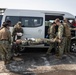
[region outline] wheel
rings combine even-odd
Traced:
[[[20,51],[24,51],[25,47],[21,47]]]
[[[72,40],[74,41],[71,41],[71,51],[76,52],[76,40]]]

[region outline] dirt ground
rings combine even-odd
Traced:
[[[13,61],[9,64],[8,65],[4,65],[4,62],[2,61],[0,61],[0,75],[76,75],[76,54],[72,53],[73,54],[64,55],[62,59],[57,59],[55,55],[52,55],[46,56],[45,53],[26,53],[18,57],[14,57],[14,61]]]

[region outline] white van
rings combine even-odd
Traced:
[[[6,9],[4,15],[3,16],[2,23],[7,20],[10,20],[12,23],[10,30],[11,28],[11,32],[13,27],[18,21],[21,21],[22,22],[22,26],[24,30],[24,34],[22,38],[22,39],[29,38],[46,38],[47,34],[48,26],[49,28],[48,24],[49,22],[53,22],[56,18],[60,18],[58,19],[63,20],[63,18],[67,18],[71,20],[75,18],[76,17],[71,14],[66,12],[52,11],[48,11],[34,10],[26,10],[12,9]]]

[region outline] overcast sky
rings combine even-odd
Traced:
[[[57,11],[63,11],[68,12],[74,15],[76,15],[76,0],[0,0],[0,8],[5,8],[18,9],[26,9],[39,10],[44,10]]]

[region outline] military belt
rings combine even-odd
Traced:
[[[7,41],[9,40],[0,40],[0,44],[5,43],[9,42]]]
[[[6,39],[1,39],[0,41],[9,41]]]

